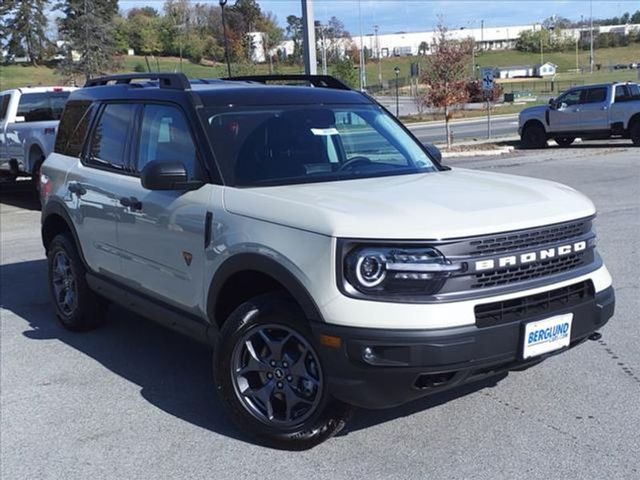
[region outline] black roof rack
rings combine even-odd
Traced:
[[[260,75],[238,76],[225,78],[222,80],[235,81],[243,81],[256,82],[265,84],[269,82],[303,81],[307,82],[314,87],[326,88],[342,90],[353,90],[338,79],[328,75],[316,75],[294,74],[286,74],[284,75]]]
[[[118,84],[129,84],[134,80],[157,80],[160,88],[180,90],[188,90],[191,86],[189,79],[182,73],[136,73],[132,74],[125,74],[109,75],[90,79],[85,83],[84,87],[104,86],[111,83]]]

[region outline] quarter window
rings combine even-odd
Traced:
[[[54,151],[61,154],[76,157],[80,156],[90,120],[91,115],[89,114],[91,102],[87,101],[68,101],[64,114],[59,125]]]
[[[144,110],[136,166],[137,172],[141,172],[148,163],[155,162],[182,162],[186,168],[190,181],[199,177],[198,164],[195,145],[192,138],[188,124],[181,110],[175,107],[164,105],[145,105]]]
[[[93,164],[121,170],[125,169],[127,162],[125,156],[128,135],[132,128],[136,105],[130,104],[107,104],[104,108],[100,117],[93,131],[93,135],[90,148],[88,161]]]

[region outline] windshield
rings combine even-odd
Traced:
[[[420,146],[388,114],[374,105],[324,106],[304,106],[245,107],[205,108],[203,115],[215,154],[227,184],[238,186],[261,186],[331,181],[437,171],[437,167]]]

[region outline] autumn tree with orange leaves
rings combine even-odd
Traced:
[[[452,115],[452,111],[455,107],[467,102],[468,98],[466,83],[466,73],[465,68],[469,62],[472,45],[469,41],[462,41],[448,38],[448,29],[441,23],[437,28],[436,42],[432,54],[426,57],[426,62],[421,81],[428,86],[422,94],[424,98],[424,103],[432,107],[440,108],[444,110],[447,147],[451,147],[451,132],[449,123]]]

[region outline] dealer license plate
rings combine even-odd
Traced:
[[[525,326],[523,350],[523,359],[537,356],[569,346],[571,337],[571,330],[573,313],[560,315],[534,322],[527,323]]]

